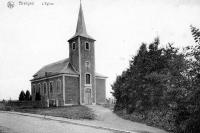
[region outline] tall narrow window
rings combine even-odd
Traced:
[[[33,90],[32,88],[32,93],[35,94],[35,85],[32,86]]]
[[[91,84],[91,78],[90,74],[86,74],[86,84]]]
[[[40,94],[41,88],[41,84],[39,82],[38,87],[38,91]]]
[[[76,48],[76,43],[74,41],[72,44],[72,49],[75,50]]]
[[[53,93],[53,82],[51,80],[50,84],[49,88],[50,86],[50,93]]]
[[[57,80],[57,91],[60,92],[61,88],[61,80]]]
[[[85,49],[88,50],[90,49],[90,45],[89,42],[86,42],[85,45]]]
[[[45,95],[47,92],[47,85],[45,81],[43,84],[44,92]]]

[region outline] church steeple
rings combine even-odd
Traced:
[[[82,8],[82,4],[80,2],[80,7],[78,16],[78,20],[76,29],[76,33],[74,34],[79,35],[87,35],[86,27],[85,24],[83,12]]]
[[[95,40],[87,34],[82,7],[81,2],[80,5],[78,17],[78,20],[75,34],[69,41],[68,39],[69,45],[69,62],[79,74],[79,87],[80,97],[79,95],[80,100],[80,104],[95,103],[96,103],[96,90],[95,67],[95,43],[94,45]],[[90,93],[89,95],[87,94]]]
[[[82,6],[81,2],[80,1],[80,6],[79,11],[77,25],[75,35],[70,39],[68,40],[70,40],[78,36],[84,37],[90,39],[94,40],[92,37],[87,34],[87,32],[85,22],[83,13]]]

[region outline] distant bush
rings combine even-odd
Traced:
[[[20,92],[19,99],[19,101],[25,101],[25,94],[23,90]]]
[[[5,106],[4,110],[6,111],[10,111],[14,109],[10,106]]]
[[[25,94],[25,99],[26,101],[30,101],[31,100],[31,96],[29,90],[27,90]]]
[[[29,90],[26,91],[26,93],[22,90],[19,95],[19,101],[30,101],[31,99],[31,95]]]

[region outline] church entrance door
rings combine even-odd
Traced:
[[[89,105],[92,104],[91,90],[91,88],[85,88],[85,92],[84,95],[85,93],[84,98],[85,104]]]

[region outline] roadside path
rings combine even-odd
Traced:
[[[144,124],[139,123],[130,121],[129,120],[125,120],[121,118],[115,114],[109,109],[98,105],[89,105],[88,107],[92,109],[95,113],[97,116],[97,120],[95,121],[91,121],[91,123],[98,125],[100,125],[104,127],[108,127],[118,129],[129,131],[149,132],[152,133],[167,133],[166,131],[153,127],[148,126]]]
[[[109,109],[96,105],[89,105],[88,107],[92,109],[97,116],[97,120],[76,120],[59,117],[47,116],[35,114],[26,113],[12,112],[0,111],[0,132],[2,127],[5,129],[9,129],[8,133],[51,133],[59,131],[59,133],[68,133],[69,129],[71,131],[69,133],[77,133],[81,132],[91,133],[95,132],[96,133],[129,133],[167,133],[166,131],[156,128],[148,126],[144,124],[128,121],[130,120],[125,120],[121,118],[116,115]],[[10,132],[9,131],[14,128],[14,131]],[[22,132],[21,128],[22,129],[25,128]],[[24,130],[27,129],[27,132]],[[33,129],[30,131],[28,130]],[[62,126],[61,128],[59,127]],[[13,132],[16,131],[18,132]]]

